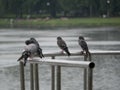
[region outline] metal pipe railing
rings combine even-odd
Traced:
[[[40,59],[33,59],[35,60],[30,60],[29,63],[33,63],[37,64],[35,63],[40,64],[45,64],[59,66],[65,66],[66,68],[66,66],[70,67],[74,67],[87,68],[94,68],[94,64],[95,65],[93,62],[87,61],[75,61],[63,60],[57,59],[59,60],[55,59],[56,60],[48,59],[44,59],[38,60]]]
[[[91,66],[95,66],[92,64],[87,65],[90,66],[90,67],[86,68],[86,65],[84,68],[84,90],[92,90],[92,79],[93,77],[92,72],[93,72],[91,68],[90,68]],[[52,65],[51,66],[51,79],[52,77],[51,84],[51,90],[55,90],[55,66],[53,63],[54,63],[54,62],[52,62],[56,60],[52,60],[49,62],[50,61],[46,62],[48,61],[42,61],[39,63],[44,63]],[[59,66],[65,66],[67,65],[63,65],[62,64],[64,62],[61,62],[61,64],[58,64],[59,62],[60,61],[56,62],[55,63],[56,63],[57,67],[56,68],[57,72],[56,76],[57,74],[56,78],[57,76],[57,80],[56,84],[57,82],[57,87],[56,89],[59,90],[61,89],[61,80],[60,82],[61,78],[61,68],[60,70]],[[30,78],[31,84],[30,83],[31,87],[31,90],[38,89],[36,88],[36,89],[33,87],[35,87],[34,83],[35,84],[34,78],[39,74],[37,73],[36,73],[37,75],[34,75],[34,67],[35,69],[34,63],[38,63],[37,61],[36,61],[32,63],[32,61],[29,62],[31,62],[30,64],[31,80]],[[120,51],[90,51],[91,55],[120,55]],[[22,62],[20,62],[20,78],[21,86],[21,90],[25,90],[25,86],[24,73],[24,66]],[[52,53],[44,54],[45,57],[52,57],[50,58],[55,59],[56,56],[67,56],[66,54],[60,53],[56,52],[58,53]],[[84,54],[80,52],[75,52],[77,53],[71,53],[71,56],[84,56],[84,60],[85,62],[91,60],[90,57],[88,60],[87,58]],[[75,65],[76,64],[72,65],[68,65],[66,66],[76,66],[78,65],[79,67],[78,63]],[[39,84],[36,84],[38,85],[37,86],[35,86],[39,88]],[[39,81],[36,82],[40,83],[39,82]],[[38,68],[37,66],[36,68]]]
[[[90,51],[91,55],[120,55],[120,51]],[[60,56],[66,56],[68,55],[60,52],[56,52],[54,53],[48,53],[43,55],[46,57],[50,57],[55,56],[53,57]],[[72,55],[70,56],[84,56],[84,54],[80,52],[75,52],[70,54]]]
[[[47,60],[32,60],[28,62],[32,65],[32,63],[34,65],[34,69],[33,66],[31,66],[31,69],[33,70],[30,70],[32,73],[31,73],[32,75],[31,76],[31,84],[32,86],[31,87],[33,90],[35,85],[35,90],[39,90],[39,79],[38,75],[39,77],[38,68],[38,64],[48,64],[53,66],[53,65],[57,66],[57,90],[61,90],[61,66],[78,67],[83,68],[90,69],[90,72],[92,68],[93,69],[95,65],[93,62],[87,61],[75,61],[61,60],[54,60],[51,59]],[[21,85],[22,89],[20,90],[25,90],[25,85],[26,84],[22,83],[24,81],[24,77],[21,82],[22,87]],[[87,83],[87,87],[91,88],[92,86],[92,84]],[[25,72],[21,72],[21,75],[23,78],[24,74],[23,73]],[[20,63],[20,67],[24,67],[23,68],[25,67],[21,64]],[[93,73],[88,73],[91,75],[87,75],[89,76],[93,75],[92,74]],[[34,73],[34,81],[33,79],[33,75],[32,72],[33,73]],[[86,77],[90,80],[93,80],[88,78],[92,78],[90,77]],[[93,89],[89,89],[87,90],[91,90]],[[34,71],[36,72],[34,72],[32,71]]]

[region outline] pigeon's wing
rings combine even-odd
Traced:
[[[79,44],[83,50],[88,51],[88,48],[87,43],[83,40],[79,40]]]
[[[44,57],[43,52],[42,54],[42,49],[40,47],[37,51],[37,53],[40,58]]]
[[[29,58],[31,54],[29,51],[23,51],[21,57],[16,61],[19,61],[23,59],[24,61],[24,67],[26,64],[27,60],[28,56]]]
[[[57,43],[60,48],[65,51],[68,55],[69,57],[71,55],[68,49],[67,45],[64,40],[58,40]]]
[[[67,47],[65,48],[64,49],[64,50],[67,54],[69,57],[71,54],[68,49],[68,47]]]
[[[58,40],[57,43],[60,48],[64,50],[67,46],[65,42],[66,41],[60,40]]]

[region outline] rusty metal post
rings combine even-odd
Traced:
[[[51,68],[51,90],[55,90],[55,66],[52,65]],[[52,59],[55,59],[55,56],[52,56]]]
[[[25,90],[25,84],[24,71],[24,66],[23,62],[20,62],[20,80],[21,90]]]
[[[84,68],[84,90],[87,90],[87,70],[88,69]],[[84,55],[84,61],[87,61],[87,57],[88,56]]]
[[[34,75],[33,68],[33,64],[31,62],[30,67],[30,89],[33,90],[34,90]]]
[[[34,72],[35,78],[34,77],[35,82],[35,90],[39,90],[39,75],[38,68],[38,64],[36,62],[34,65],[35,74]]]
[[[87,76],[88,74],[88,79],[87,77],[88,81],[87,79],[88,83],[87,81],[88,85],[86,86],[88,86],[88,90],[93,90],[93,68],[88,68],[87,71],[88,69],[87,74],[88,72]],[[90,60],[88,61],[92,61],[92,57],[90,52],[88,59]]]
[[[61,66],[57,66],[56,70],[57,68],[57,74],[56,72],[57,78],[56,77],[57,80],[57,89],[55,90],[61,90]]]
[[[88,90],[93,90],[93,68],[89,68],[88,71]]]

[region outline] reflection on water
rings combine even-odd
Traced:
[[[78,28],[76,29],[65,29],[45,30],[38,30],[34,29],[29,30],[19,29],[0,29],[0,63],[0,88],[3,90],[20,90],[19,79],[19,66],[18,68],[19,63],[16,61],[20,55],[23,49],[24,45],[24,41],[31,37],[35,37],[39,42],[42,49],[43,49],[43,53],[54,52],[60,51],[60,50],[57,46],[56,41],[56,37],[61,35],[68,45],[69,48],[71,52],[80,51],[81,49],[77,42],[78,38],[79,34],[80,35],[84,36],[87,41],[90,50],[120,50],[120,42],[119,40],[120,36],[120,32],[119,28]],[[102,55],[104,56],[92,56],[93,60],[96,64],[96,66],[94,70],[94,90],[120,90],[120,74],[119,70],[120,62],[119,60],[120,56],[106,56]],[[78,68],[68,68],[62,67],[62,90],[83,90],[83,80],[82,76],[83,74],[83,70]],[[43,90],[50,90],[51,79],[50,72],[50,66],[45,65],[41,65],[39,71],[40,69],[40,89]],[[26,84],[27,90],[29,90],[29,66],[28,63],[26,68],[25,66]],[[75,60],[82,60],[82,58],[80,57],[67,57],[64,59]]]

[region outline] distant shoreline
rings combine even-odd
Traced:
[[[113,26],[117,27],[115,26],[120,26],[120,17],[115,17],[117,18],[68,18],[52,19],[47,18],[43,19],[38,18],[36,19],[0,19],[0,27],[1,27],[5,28],[3,27],[12,28],[10,27],[17,28],[21,28],[19,27],[28,28],[53,28],[60,27],[64,28],[65,26],[65,28],[76,27],[98,27]]]

